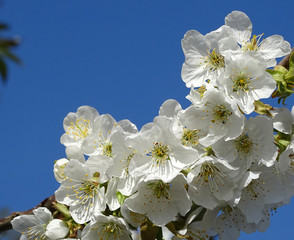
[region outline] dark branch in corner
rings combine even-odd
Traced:
[[[292,52],[293,53],[294,52],[294,48],[292,48],[292,50],[290,54],[286,55],[277,65],[285,67],[287,69],[289,69],[289,59]]]
[[[43,201],[33,208],[29,210],[21,212],[14,212],[9,216],[5,217],[7,218],[0,219],[0,233],[12,229],[11,221],[16,217],[22,215],[29,215],[33,214],[33,210],[39,207],[45,207],[49,209],[50,211],[54,211],[53,203],[56,202],[54,194],[44,200]]]

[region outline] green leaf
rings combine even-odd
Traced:
[[[292,82],[294,81],[294,68],[290,68],[288,72],[285,76],[285,81],[286,79],[287,83]]]
[[[20,58],[15,55],[8,50],[7,48],[3,48],[2,50],[1,48],[1,52],[8,58],[18,64],[21,64],[21,62]]]
[[[294,52],[292,52],[289,59],[289,70],[292,69],[294,70]]]
[[[282,67],[280,70],[272,69],[267,69],[266,71],[271,74],[274,80],[278,82],[283,82],[284,80],[285,73],[286,75],[288,71],[286,68]],[[287,71],[284,71],[285,70]]]
[[[2,78],[2,81],[5,83],[7,80],[7,67],[5,63],[1,57],[0,60],[0,74]]]
[[[288,71],[284,66],[276,65],[274,68],[274,70],[278,71],[278,72],[286,74]]]
[[[71,217],[71,215],[68,209],[68,207],[60,203],[56,203],[55,205],[54,203],[54,208],[60,212],[66,219],[70,219]]]
[[[281,140],[280,138],[279,143],[285,146],[288,146],[290,143],[290,141],[282,139]]]
[[[19,39],[8,39],[0,38],[0,46],[3,47],[13,47],[18,46],[20,42]]]
[[[0,23],[0,30],[7,30],[8,29],[8,25],[3,23]]]
[[[125,196],[118,191],[117,190],[116,195],[119,203],[121,206],[124,202],[126,198]]]
[[[261,100],[258,100],[254,102],[255,110],[253,110],[259,114],[264,115],[266,115],[272,117],[271,113],[270,112],[271,109],[272,111],[273,107],[260,101]]]
[[[275,140],[274,142],[277,147],[278,147],[280,151],[279,152],[278,159],[279,157],[283,151],[285,151],[287,147],[291,142],[291,140],[292,134],[285,134],[281,132],[277,131],[278,133],[274,136]]]

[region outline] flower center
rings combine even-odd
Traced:
[[[233,208],[231,206],[227,205],[223,207],[222,206],[221,210],[223,213],[227,213],[230,214],[233,210]]]
[[[94,180],[91,179],[91,180],[86,179],[82,184],[81,188],[80,186],[79,189],[79,190],[84,192],[86,195],[90,195],[94,192],[96,195],[98,191],[97,191],[99,183]]]
[[[151,150],[151,155],[153,159],[156,163],[157,164],[164,164],[166,160],[170,160],[170,159],[168,154],[170,150],[169,149],[167,145],[164,145],[161,143],[156,142],[153,147],[152,152]]]
[[[214,179],[214,178],[220,171],[220,170],[217,166],[210,164],[203,164],[201,167],[201,173],[200,171],[199,176],[203,178],[205,182],[207,182],[212,179]]]
[[[214,71],[218,69],[223,68],[225,65],[224,57],[221,54],[217,53],[215,49],[213,49],[207,56],[204,62],[206,63],[206,68],[207,68],[212,71]]]
[[[233,92],[236,92],[241,91],[245,92],[249,90],[249,87],[251,83],[252,78],[250,76],[250,72],[249,74],[247,73],[240,72],[237,70],[233,70],[233,74],[230,77],[234,85],[232,86],[233,90]]]
[[[98,188],[100,183],[99,182],[100,173],[98,172],[96,172],[92,175],[94,176],[90,179],[82,178],[81,186],[80,184],[77,191],[77,189],[75,190],[76,187],[74,185],[73,188],[77,195],[78,195],[80,190],[81,191],[87,196],[89,195],[92,197],[94,192],[94,194],[97,194],[98,192]],[[88,177],[88,174],[85,174],[85,177]]]
[[[112,147],[112,143],[110,142],[106,142],[102,144],[102,150],[103,148],[102,153],[102,155],[107,156],[111,158],[113,158]]]
[[[200,94],[201,98],[202,98],[204,94],[207,90],[205,85],[201,85],[196,91]]]
[[[210,121],[214,122],[212,123],[216,122],[220,122],[224,124],[226,124],[226,123],[231,115],[232,115],[232,112],[227,109],[224,105],[220,104],[216,105],[213,109],[213,113],[212,115],[214,119]]]
[[[133,153],[127,156],[125,160],[126,160],[125,163],[124,174],[126,178],[129,174],[129,168],[130,162],[133,157],[135,154],[135,152],[133,152]]]
[[[251,40],[247,42],[242,45],[242,50],[246,52],[247,51],[258,51],[260,49],[261,43],[260,45],[260,40],[263,35],[264,34],[259,34],[261,35],[253,35],[252,39]]]
[[[102,232],[101,236],[105,236],[105,239],[119,239],[120,235],[121,235],[121,231],[120,227],[115,224],[116,223],[111,222],[106,224],[105,224],[103,229]]]
[[[90,120],[82,118],[78,118],[75,123],[73,122],[70,123],[71,126],[67,128],[67,134],[72,136],[76,141],[86,138],[91,132],[92,128],[92,124],[90,121]]]
[[[246,153],[246,154],[250,152],[251,151],[253,142],[252,141],[247,134],[241,136],[235,140],[235,144],[236,148],[239,152]]]
[[[162,182],[161,180],[155,182],[147,184],[148,188],[152,189],[153,193],[158,199],[162,197],[169,200],[171,197],[170,192],[169,194],[170,185]]]
[[[192,130],[185,128],[184,127],[184,131],[182,137],[182,144],[188,146],[195,146],[199,143],[199,139],[198,132],[201,130]]]
[[[111,233],[115,232],[117,230],[117,226],[113,223],[109,223],[105,228],[105,230]]]
[[[251,198],[251,200],[255,199],[259,196],[258,187],[260,188],[260,186],[258,186],[262,183],[263,184],[265,183],[260,181],[254,180],[252,180],[246,188],[247,192],[250,194]]]

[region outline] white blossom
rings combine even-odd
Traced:
[[[202,131],[207,131],[207,135],[204,137],[199,139],[200,143],[205,146],[209,146],[217,141],[222,138],[226,141],[237,138],[242,132],[244,125],[244,115],[242,115],[237,106],[236,103],[222,93],[216,90],[213,89],[206,91],[203,95],[202,103],[197,106],[192,105],[184,111],[184,113],[180,116],[180,120],[184,126],[191,130],[196,129]]]
[[[231,166],[225,161],[211,156],[207,156],[201,158],[196,165],[187,176],[189,187],[188,193],[192,201],[199,205],[211,210],[213,209],[222,203],[222,201],[232,201],[238,197],[236,190],[237,186],[237,179],[236,177],[239,173],[238,169]]]
[[[291,52],[291,48],[289,42],[285,41],[283,37],[279,35],[274,35],[267,38],[261,41],[260,40],[263,34],[257,36],[255,35],[251,36],[252,28],[252,24],[249,18],[245,13],[238,11],[234,11],[227,15],[225,19],[225,24],[230,28],[232,36],[236,39],[240,46],[240,51],[246,52],[250,52],[251,55],[258,58],[258,57],[262,58],[265,63],[266,63],[267,67],[272,67],[277,64],[275,58],[283,57]]]
[[[101,155],[109,158],[113,157],[112,148],[112,143],[109,139],[111,135],[111,134],[116,127],[117,126],[117,122],[113,119],[111,115],[107,114],[105,114],[98,117],[97,117],[93,124],[92,134],[88,136],[85,140],[82,145],[82,151],[87,155],[93,156],[94,155]]]
[[[73,145],[81,146],[84,140],[92,133],[93,123],[95,120],[99,115],[99,114],[96,109],[93,108],[88,106],[83,106],[78,108],[76,113],[71,112],[68,114],[64,120],[63,125],[65,132],[62,136],[60,142],[66,146]]]
[[[21,239],[24,240],[30,240],[28,239],[37,240],[39,239],[44,240],[51,240],[60,239],[64,238],[67,234],[69,230],[66,224],[62,220],[58,219],[53,219],[51,212],[47,208],[43,207],[38,208],[33,210],[33,215],[23,215],[15,217],[11,222],[13,229],[21,233],[22,234]]]
[[[146,180],[156,179],[160,179],[164,181],[170,181],[178,175],[180,171],[197,160],[199,156],[197,150],[183,146],[174,135],[171,128],[172,124],[172,120],[163,116],[159,116],[154,119],[154,125],[149,129],[143,132],[127,137],[126,141],[137,153],[133,156],[129,166],[129,172],[136,176],[140,176],[144,175]]]
[[[106,209],[105,191],[104,187],[101,187],[101,179],[100,175],[104,173],[94,172],[92,171],[85,165],[76,160],[71,160],[65,167],[64,171],[66,178],[61,184],[59,188],[55,193],[56,200],[61,203],[70,206],[69,210],[74,220],[78,223],[82,224],[90,220],[94,213],[100,212]]]
[[[131,134],[124,133],[117,129],[110,138],[110,141],[113,142],[113,152],[116,153],[112,159],[107,162],[108,166],[106,172],[109,177],[114,177],[118,178],[117,183],[117,190],[121,192],[124,195],[131,195],[135,190],[137,184],[140,178],[130,174],[129,169],[130,163],[136,152],[135,150],[127,145],[125,141],[126,136],[130,136]]]
[[[236,207],[245,215],[247,222],[252,223],[258,224],[263,218],[264,212],[265,207],[266,209],[266,204],[276,204],[284,200],[286,196],[286,190],[278,176],[277,172],[275,167],[265,167],[264,165],[254,169],[257,174],[254,174],[259,177],[252,178],[249,184],[245,187],[243,189],[240,201]]]
[[[224,70],[225,64],[223,53],[223,51],[233,48],[233,49],[237,49],[237,45],[233,38],[229,35],[227,26],[223,26],[218,29],[204,36],[196,30],[191,30],[187,32],[182,40],[182,46],[185,56],[185,61],[182,68],[182,78],[185,83],[187,87],[199,87],[203,84],[206,79],[211,79],[209,80],[215,81],[222,71]]]
[[[258,59],[252,57],[248,54],[237,55],[236,59],[226,62],[226,71],[224,72],[222,77],[218,78],[217,82],[219,87],[224,90],[225,93],[235,101],[244,113],[249,114],[255,110],[254,101],[265,98],[268,98],[273,92],[276,88],[276,83],[270,74],[266,72],[266,66],[263,62]]]
[[[233,166],[238,167],[245,170],[249,169],[252,163],[260,163],[265,165],[269,167],[273,165],[277,157],[278,151],[277,147],[273,144],[274,140],[273,127],[272,120],[264,116],[257,116],[246,121],[244,130],[241,135],[237,138],[233,140],[227,141],[221,140],[214,144],[212,148],[216,155],[230,162]]]
[[[108,239],[117,240],[131,240],[131,236],[130,238],[131,233],[129,229],[127,224],[123,219],[112,216],[96,215],[90,223],[86,225],[82,232],[82,239],[89,240],[110,240]]]
[[[139,188],[138,192],[126,199],[125,204],[130,210],[137,213],[146,215],[155,225],[164,225],[171,221],[178,213],[184,215],[190,208],[192,204],[189,198],[185,188],[186,181],[182,175],[178,175],[177,177],[170,182],[164,182],[161,180],[152,180],[145,182],[141,182]]]

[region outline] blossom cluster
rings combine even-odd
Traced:
[[[65,132],[61,138],[61,142],[66,148],[66,157],[55,162],[54,175],[60,185],[55,194],[59,219],[54,219],[47,208],[39,208],[34,211],[34,215],[26,215],[15,218],[12,223],[14,228],[22,233],[22,239],[66,239],[70,238],[86,240],[103,239],[132,239],[135,229],[147,224],[173,234],[173,239],[185,238],[207,240],[212,236],[218,235],[221,240],[237,240],[241,231],[248,233],[266,230],[270,223],[271,212],[289,202],[294,193],[294,144],[292,128],[294,116],[287,108],[273,108],[262,103],[260,99],[269,98],[276,89],[277,81],[267,69],[276,66],[276,58],[283,57],[291,52],[290,44],[277,34],[262,40],[262,35],[252,35],[252,24],[247,15],[237,10],[226,16],[224,25],[216,30],[204,35],[195,30],[187,31],[181,43],[186,58],[182,68],[182,79],[191,91],[187,98],[192,104],[184,110],[177,101],[171,99],[164,102],[159,110],[159,114],[152,122],[145,125],[139,131],[135,125],[128,120],[116,121],[110,114],[99,114],[97,110],[89,106],[79,107],[75,113],[71,112],[65,118],[63,124]],[[267,115],[247,116],[262,107],[266,108]],[[290,67],[294,67],[294,60]]]

